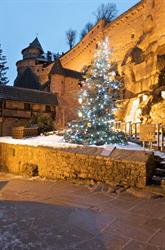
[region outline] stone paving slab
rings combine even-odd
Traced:
[[[165,198],[147,200],[139,198],[136,198],[125,192],[119,194],[103,193],[91,193],[87,187],[74,184],[64,181],[49,181],[41,179],[29,179],[12,175],[0,173],[0,249],[5,250],[32,250],[92,250],[165,250]]]

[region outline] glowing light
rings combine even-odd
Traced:
[[[71,131],[66,136],[66,140],[70,142],[76,142],[86,144],[94,144],[99,143],[103,144],[111,142],[111,143],[115,142],[124,143],[126,138],[123,136],[119,137],[112,129],[113,125],[112,122],[114,118],[113,113],[115,106],[114,97],[117,98],[117,96],[114,92],[114,90],[119,88],[120,83],[115,80],[116,73],[112,69],[109,56],[111,52],[109,48],[108,39],[107,37],[103,42],[99,44],[98,48],[95,55],[95,59],[85,77],[82,90],[78,99],[78,101],[81,105],[81,110],[79,110],[78,115],[79,119],[77,121],[70,124]]]
[[[81,105],[82,103],[82,98],[79,98],[78,100]]]
[[[79,118],[80,117],[82,117],[82,112],[80,110],[78,113]]]

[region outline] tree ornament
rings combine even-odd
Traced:
[[[87,125],[89,128],[92,126],[90,122],[88,122]]]
[[[116,79],[116,75],[110,62],[111,51],[109,48],[108,39],[106,39],[101,43],[99,44],[98,48],[94,57],[94,61],[86,73],[85,78],[83,82],[83,87],[80,92],[78,100],[81,105],[78,114],[78,119],[70,123],[69,130],[65,133],[64,138],[66,142],[77,143],[79,144],[90,145],[94,144],[97,145],[109,144],[113,143],[126,144],[127,142],[125,135],[121,132],[115,132],[113,128],[114,120],[114,110],[116,109],[115,102],[119,95],[120,82]]]

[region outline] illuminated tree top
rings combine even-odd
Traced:
[[[78,112],[79,119],[69,124],[69,130],[65,136],[65,140],[69,142],[73,142],[85,144],[106,144],[118,142],[119,143],[124,143],[125,139],[121,133],[115,133],[112,129],[112,124],[114,120],[115,103],[115,99],[118,98],[118,91],[120,87],[120,82],[115,79],[116,75],[109,60],[112,52],[109,48],[108,40],[106,39],[101,43],[100,43],[96,52],[93,63],[86,73],[85,79],[82,83],[83,87],[80,93],[78,100],[81,106]]]

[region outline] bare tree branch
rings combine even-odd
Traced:
[[[75,44],[76,36],[76,31],[71,29],[69,29],[66,33],[66,37],[68,45],[69,45],[70,49],[73,48],[74,44]]]
[[[80,39],[81,39],[92,29],[93,25],[92,23],[88,22],[83,29],[80,34]]]
[[[116,4],[112,3],[108,3],[106,4],[102,4],[98,7],[96,12],[94,14],[96,18],[96,22],[100,21],[98,20],[104,19],[108,21],[109,22],[113,20],[116,16],[117,15],[117,11]]]

